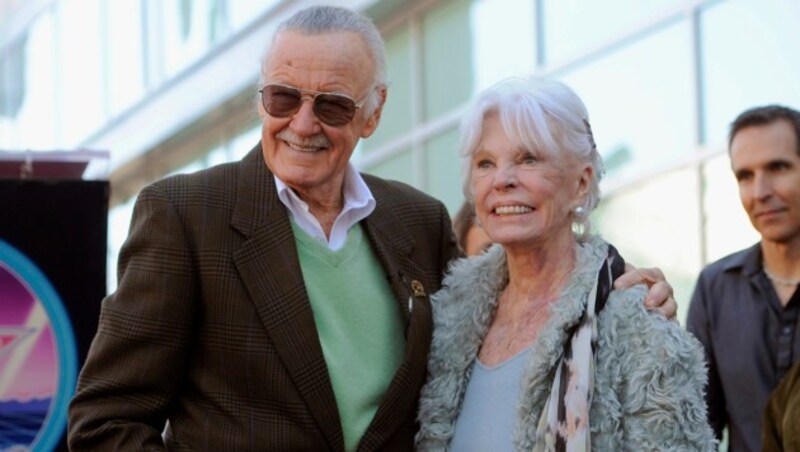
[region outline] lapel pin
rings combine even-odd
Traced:
[[[426,294],[423,286],[422,283],[415,279],[411,281],[411,286],[413,293],[414,297],[424,297]]]

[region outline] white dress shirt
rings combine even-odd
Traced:
[[[376,202],[371,192],[361,176],[352,164],[348,163],[345,174],[343,191],[344,203],[342,210],[334,222],[331,230],[330,239],[327,238],[323,229],[319,222],[310,212],[308,204],[297,196],[297,194],[276,175],[274,177],[279,199],[287,208],[293,221],[304,231],[316,239],[327,244],[330,250],[336,251],[344,245],[351,227],[355,225],[374,211]]]

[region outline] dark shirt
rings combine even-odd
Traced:
[[[763,431],[763,452],[792,451],[800,451],[800,363],[797,363],[781,382],[769,398],[764,418]]]
[[[775,290],[763,271],[760,243],[752,247],[726,257],[708,266],[701,272],[688,313],[687,329],[697,337],[704,346],[709,366],[709,379],[706,397],[708,406],[709,421],[719,439],[726,425],[729,430],[729,451],[759,451],[761,447],[761,425],[767,398],[795,361],[800,361],[800,290],[796,290],[786,306],[782,306]]]

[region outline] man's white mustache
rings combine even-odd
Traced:
[[[300,147],[305,147],[326,148],[331,147],[330,141],[325,135],[321,133],[305,138],[299,136],[287,128],[279,132],[276,136],[278,139],[289,142]]]

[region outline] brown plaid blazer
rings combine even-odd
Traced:
[[[343,450],[343,437],[335,399],[301,273],[290,222],[258,145],[240,162],[225,164],[196,173],[170,177],[144,188],[137,201],[128,238],[119,257],[119,288],[103,301],[98,331],[81,374],[69,414],[69,443],[72,450],[305,450]],[[405,316],[406,326],[406,354],[357,450],[412,450],[418,392],[424,381],[432,326],[428,295],[440,288],[441,277],[457,251],[448,215],[443,204],[407,185],[363,175],[377,202],[376,210],[362,223],[396,297],[399,315]],[[408,305],[414,279],[422,284],[426,295],[414,297],[411,311]]]

